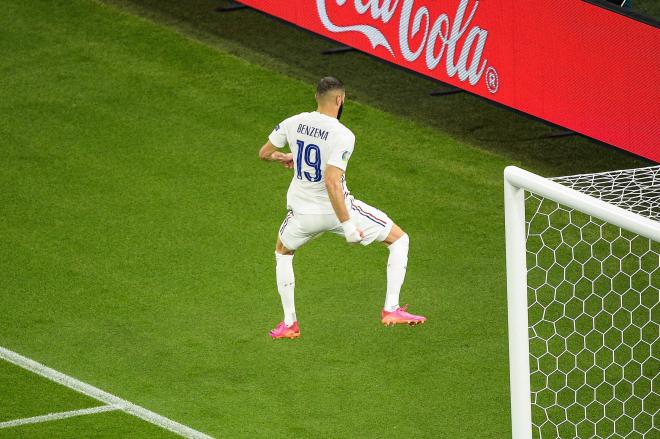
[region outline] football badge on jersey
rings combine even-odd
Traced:
[[[343,152],[341,156],[342,160],[342,161],[347,162],[349,158],[350,154],[351,153],[347,150]]]

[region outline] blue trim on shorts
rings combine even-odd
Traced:
[[[289,219],[293,216],[293,212],[291,211],[289,211],[284,221],[279,230],[279,234],[282,235],[288,223]]]
[[[367,218],[379,225],[383,227],[386,227],[386,222],[383,222],[385,221],[379,219],[370,213],[363,210],[358,206],[355,206],[352,202],[351,204],[351,208]]]

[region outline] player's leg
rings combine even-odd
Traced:
[[[369,205],[358,200],[353,200],[351,207],[351,216],[357,223],[359,228],[363,230],[365,237],[361,244],[366,245],[374,241],[379,241],[387,245],[389,252],[387,268],[387,288],[385,302],[381,315],[381,319],[384,324],[406,324],[413,325],[424,322],[427,318],[408,313],[405,307],[399,307],[399,299],[401,288],[405,279],[408,259],[409,236],[383,212]]]
[[[388,234],[386,238],[382,241],[385,245],[389,247],[392,244],[405,235],[408,235],[395,223],[393,223],[389,233]]]
[[[287,326],[291,326],[296,321],[294,297],[295,279],[293,268],[293,259],[295,251],[286,248],[278,235],[276,243],[275,255],[276,261],[276,278],[278,290],[281,297],[282,305],[284,313],[284,321]]]
[[[408,259],[409,239],[408,235],[397,225],[393,224],[389,233],[383,242],[387,246],[389,253],[387,268],[387,286],[386,297],[384,307],[384,311],[393,312],[399,308],[399,298],[401,288],[405,279]]]
[[[394,224],[387,236],[382,242],[388,247],[389,253],[387,269],[387,287],[385,303],[384,307],[381,313],[381,320],[383,324],[388,325],[403,324],[414,325],[426,322],[426,317],[412,314],[407,311],[407,304],[404,308],[399,306],[399,301],[400,291],[404,281],[407,269],[409,242],[409,237],[398,225]]]
[[[288,238],[291,242],[300,241],[295,237],[299,234],[299,226],[296,221],[292,212],[288,212],[281,226],[277,237],[275,249],[276,269],[276,282],[282,305],[284,318],[277,327],[270,331],[271,338],[295,338],[299,336],[300,332],[297,326],[297,320],[295,312],[295,303],[294,299],[295,283],[295,279],[293,267],[293,259],[295,251],[286,247],[281,238],[283,233],[287,232]],[[286,243],[292,247],[295,245]]]
[[[276,242],[276,246],[275,249],[276,253],[284,255],[292,255],[296,252],[293,250],[287,249],[281,241],[278,235]]]
[[[294,301],[295,281],[293,261],[295,251],[303,245],[327,229],[324,225],[327,221],[323,215],[296,215],[292,212],[289,212],[280,227],[275,248],[277,288],[281,299],[284,316],[284,320],[274,329],[269,334],[274,338],[294,338],[300,335],[296,314]]]

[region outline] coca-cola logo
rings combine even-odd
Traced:
[[[416,62],[422,55],[426,66],[430,71],[443,66],[450,79],[456,76],[462,82],[467,80],[471,85],[477,84],[484,74],[488,60],[482,57],[488,36],[488,31],[472,23],[479,6],[479,1],[461,0],[452,20],[445,11],[433,16],[426,6],[415,5],[415,0],[316,0],[319,17],[326,30],[333,33],[356,32],[365,36],[374,50],[382,46],[394,58],[401,56],[409,63]],[[393,46],[383,32],[390,22],[400,6],[400,11],[397,36],[399,53],[395,53]],[[499,87],[499,79],[494,68],[490,65],[487,86],[491,93],[495,93]],[[340,21],[345,22],[347,17],[359,16],[361,22],[338,26],[336,19],[341,10],[346,10]],[[328,7],[329,3],[335,3],[337,7],[333,7],[334,19],[329,15]],[[386,32],[392,36],[396,33]]]

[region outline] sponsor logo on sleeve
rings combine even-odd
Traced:
[[[342,153],[341,157],[343,162],[347,162],[350,156],[350,151],[346,150]]]

